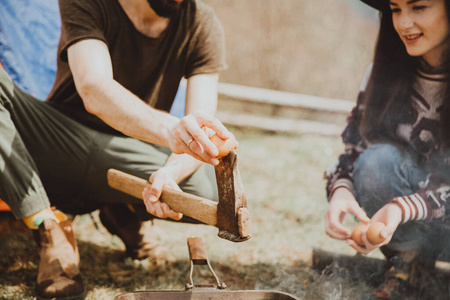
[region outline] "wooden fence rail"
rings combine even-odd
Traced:
[[[225,83],[220,83],[218,88],[219,94],[219,110],[217,115],[220,120],[226,124],[239,127],[250,127],[268,131],[291,133],[312,133],[328,135],[337,135],[341,133],[347,116],[355,104],[353,101],[326,98],[266,89],[238,85]],[[236,103],[229,105],[233,107],[229,110],[225,103],[234,102]],[[271,107],[268,109],[262,110],[261,107]],[[294,111],[298,111],[297,115],[292,114]]]
[[[291,108],[299,108],[333,112],[346,114],[351,111],[355,103],[352,101],[319,97],[267,89],[251,87],[225,83],[220,83],[218,88],[219,95],[234,99],[239,99],[243,101],[264,104],[276,105]]]

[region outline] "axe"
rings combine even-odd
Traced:
[[[175,190],[167,187],[163,188],[160,201],[168,204],[172,210],[182,213],[203,223],[217,227],[219,230],[218,236],[233,242],[240,242],[245,241],[251,238],[251,221],[237,163],[237,154],[232,150],[228,155],[219,159],[219,163],[215,168],[216,177],[219,197],[219,202],[215,202],[211,200]],[[142,193],[144,188],[151,185],[147,180],[113,169],[109,169],[107,173],[107,178],[109,186],[137,198],[142,199]]]

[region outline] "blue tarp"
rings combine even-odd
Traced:
[[[61,26],[59,13],[58,0],[0,0],[0,61],[9,75],[19,87],[41,100],[45,100],[53,85],[56,72],[56,58]],[[184,114],[184,108],[186,91],[185,87],[180,87],[170,113],[181,118]]]

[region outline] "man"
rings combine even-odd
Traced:
[[[60,0],[62,32],[58,53],[58,68],[54,87],[45,104],[16,88],[5,73],[0,70],[0,116],[2,171],[0,196],[8,202],[17,218],[22,218],[29,227],[36,230],[42,249],[36,289],[39,299],[83,299],[84,291],[78,267],[78,252],[69,220],[57,218],[51,209],[48,199],[61,210],[80,214],[100,207],[100,218],[107,229],[123,239],[128,254],[136,258],[143,258],[154,255],[154,244],[146,230],[149,213],[160,218],[171,218],[179,220],[183,217],[158,200],[164,185],[211,198],[216,198],[213,169],[201,163],[218,164],[218,151],[206,133],[212,130],[225,140],[232,134],[213,116],[217,103],[218,72],[224,69],[223,29],[210,8],[196,0]],[[151,180],[152,187],[144,192],[144,207],[141,201],[108,188],[106,180],[106,170],[114,168]],[[186,109],[187,116],[181,120],[168,114],[182,76],[187,78]]]

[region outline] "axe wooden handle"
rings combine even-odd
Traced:
[[[175,190],[170,188],[164,187],[160,199],[163,202],[167,203],[174,211],[182,213],[187,216],[209,225],[216,226],[217,224],[217,203],[211,200]],[[109,186],[137,198],[142,199],[142,193],[145,187],[150,187],[151,185],[148,181],[138,177],[113,169],[109,169],[107,173],[107,178]]]
[[[187,240],[188,247],[190,258],[194,265],[206,265],[208,260],[208,259],[203,243],[202,239],[198,237],[189,237]]]

